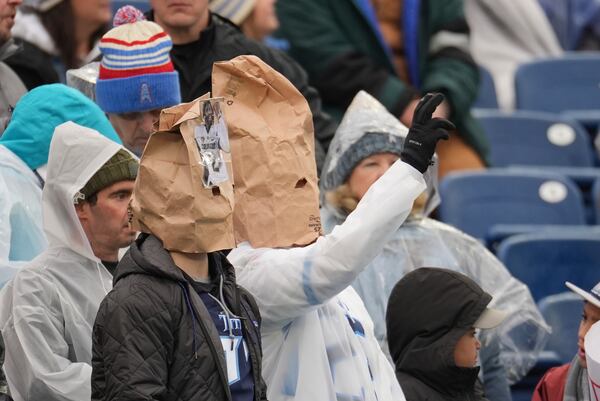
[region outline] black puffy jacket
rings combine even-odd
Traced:
[[[113,289],[102,302],[93,329],[92,400],[227,401],[231,401],[225,357],[220,339],[209,313],[197,293],[156,237],[142,234],[125,255],[115,273]],[[244,335],[249,349],[255,386],[255,401],[266,400],[266,388],[261,377],[260,316],[251,294],[236,285],[233,268],[222,253],[210,253],[209,266],[211,277],[222,277],[224,299],[233,313],[242,318]]]
[[[408,273],[396,284],[389,298],[386,316],[389,349],[396,368],[396,375],[405,395],[407,401],[485,401],[481,384],[477,379],[479,368],[461,368],[456,366],[454,359],[454,350],[458,341],[473,325],[481,315],[492,298],[467,276],[450,270],[435,268],[421,268]]]

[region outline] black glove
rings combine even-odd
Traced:
[[[428,93],[420,101],[415,110],[413,117],[412,125],[405,140],[403,149],[401,153],[401,159],[422,173],[424,173],[432,162],[431,160],[434,154],[437,142],[441,139],[447,140],[449,137],[447,130],[455,130],[455,126],[448,120],[440,118],[432,118],[432,115],[438,105],[442,103],[444,99],[444,95],[440,93],[432,94]]]

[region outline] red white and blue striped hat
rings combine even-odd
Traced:
[[[131,6],[125,6],[118,10],[114,19],[115,27],[102,37],[99,46],[102,56],[96,88],[96,102],[107,113],[119,114],[145,111],[169,107],[180,103],[181,99],[178,73],[175,71],[169,55],[172,45],[171,37],[157,24],[146,20],[140,11]]]

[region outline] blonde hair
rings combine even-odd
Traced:
[[[336,209],[340,209],[347,214],[348,214],[355,210],[359,202],[359,200],[352,192],[348,184],[344,184],[326,193],[325,198],[328,203]],[[422,216],[427,200],[427,192],[426,190],[418,196],[413,203],[413,207],[410,213],[410,217]]]

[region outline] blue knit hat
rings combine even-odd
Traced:
[[[392,135],[386,132],[367,132],[355,143],[350,146],[341,156],[335,169],[326,178],[327,183],[324,183],[327,189],[333,189],[345,183],[356,166],[364,159],[375,154],[388,152],[400,156],[404,143],[404,138]]]
[[[172,47],[172,42],[168,34],[156,23],[144,20],[143,13],[131,6],[125,6],[117,11],[114,21],[115,27],[102,37],[99,47],[103,55],[96,85],[96,102],[105,112],[120,114],[161,109],[181,103],[181,99],[178,73],[174,69],[168,53]]]
[[[52,84],[40,86],[32,90],[21,98],[16,105],[10,123],[0,139],[0,145],[4,145],[21,159],[33,170],[47,163],[51,139],[57,126],[71,120],[80,125],[96,130],[101,134],[117,143],[122,143],[119,137],[101,109],[93,102],[77,90],[61,84]]]

